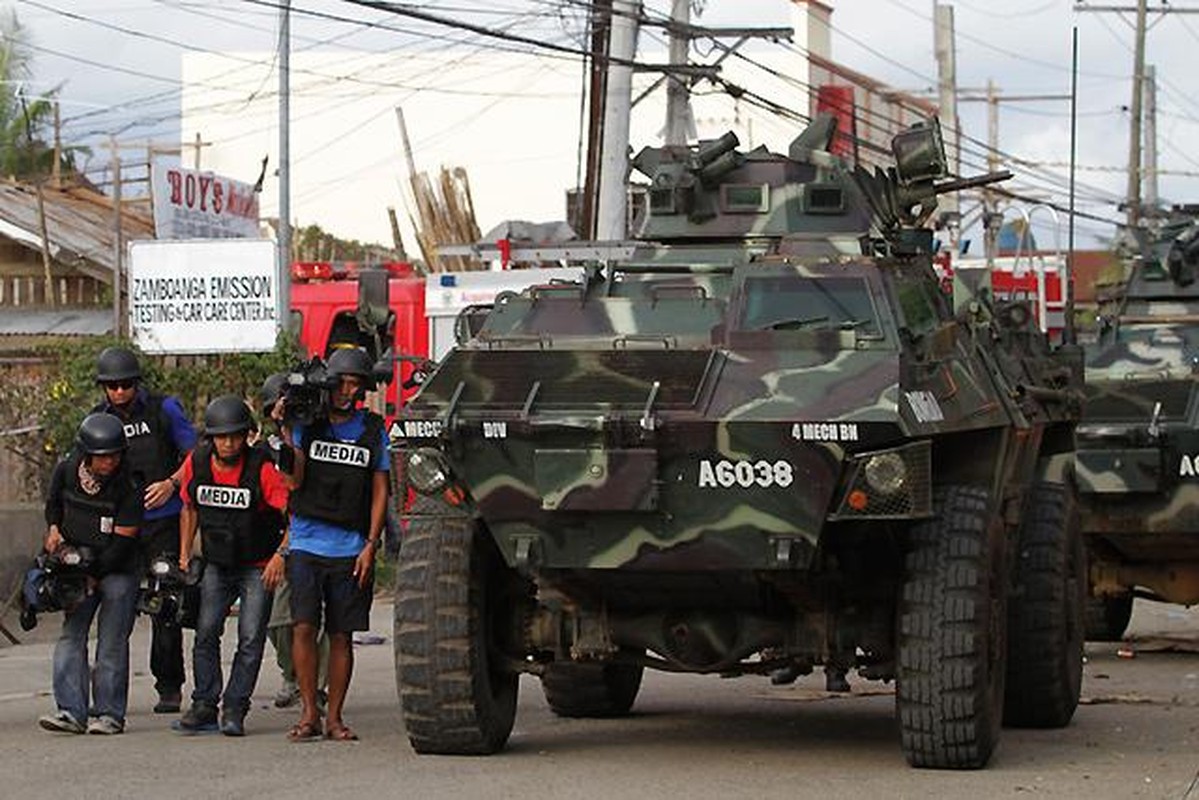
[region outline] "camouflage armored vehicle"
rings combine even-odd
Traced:
[[[1024,304],[990,308],[982,295],[954,314],[930,266],[931,232],[921,228],[947,184],[939,128],[921,126],[895,137],[896,167],[888,171],[849,170],[827,152],[834,125],[822,117],[782,154],[738,151],[732,134],[691,147],[645,149],[633,164],[652,180],[645,227],[617,261],[589,266],[582,282],[546,285],[499,297],[485,318],[463,326],[462,342],[433,370],[393,432],[398,476],[416,497],[398,564],[395,635],[398,690],[409,740],[419,753],[486,754],[502,749],[513,727],[519,673],[536,674],[552,711],[571,718],[622,715],[632,708],[646,667],[672,672],[765,675],[826,665],[854,668],[863,678],[896,682],[902,749],[914,766],[976,768],[988,762],[1002,723],[1057,727],[1070,721],[1079,694],[1085,567],[1070,496],[1063,485],[1081,393],[1081,359],[1075,350],[1050,353]]]
[[[1087,630],[1089,639],[1107,641],[1121,638],[1130,619],[1134,594],[1188,605],[1199,602],[1199,395],[1195,378],[1199,360],[1199,283],[1195,283],[1199,255],[1199,207],[1177,208],[1155,239],[1146,243],[1114,308],[1102,316],[1098,341],[1087,352],[1087,397],[1083,420],[1077,431],[1076,474],[1084,534],[1088,547],[1093,597],[1089,600]]]

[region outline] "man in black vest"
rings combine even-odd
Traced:
[[[128,441],[127,468],[132,478],[144,491],[144,519],[140,536],[140,545],[145,565],[160,556],[178,559],[180,501],[176,494],[180,484],[172,476],[184,455],[196,445],[196,434],[178,399],[151,392],[141,386],[142,373],[137,357],[130,349],[109,346],[97,358],[96,382],[104,389],[105,399],[92,410],[114,414],[122,421]],[[185,680],[182,650],[182,631],[176,623],[155,616],[152,622],[150,665],[159,699],[154,709],[157,714],[178,712],[181,704],[181,688]]]
[[[75,449],[54,468],[45,507],[48,532],[44,545],[47,554],[60,554],[67,549],[85,549],[93,555],[88,562],[87,591],[80,603],[65,610],[63,630],[53,652],[53,688],[57,711],[39,718],[40,727],[53,732],[74,733],[119,734],[124,731],[129,683],[129,639],[135,619],[138,587],[136,541],[143,511],[138,491],[123,464],[127,441],[121,421],[110,414],[94,413],[84,419],[78,430]],[[88,634],[98,610],[99,618],[94,669],[88,664]],[[95,690],[92,705],[96,716],[88,722],[89,689]]]
[[[198,527],[206,566],[201,583],[201,603],[193,653],[194,689],[191,706],[174,727],[182,733],[195,733],[218,728],[218,701],[221,708],[219,728],[224,735],[241,736],[262,660],[274,588],[283,574],[282,515],[287,506],[288,488],[263,446],[248,447],[247,438],[256,426],[250,410],[241,398],[229,394],[211,401],[204,414],[204,441],[184,463],[182,474],[184,510],[181,517],[180,568],[187,571]],[[221,637],[230,605],[239,600],[238,643],[228,679],[222,694]]]
[[[286,430],[294,450],[287,578],[291,588],[291,610],[294,623],[293,656],[303,706],[299,722],[289,732],[290,740],[301,741],[321,736],[317,691],[317,631],[323,622],[330,641],[328,673],[328,714],[323,735],[338,742],[358,738],[342,719],[342,711],[353,668],[352,631],[368,630],[373,587],[374,561],[384,524],[388,490],[389,459],[383,421],[377,414],[358,408],[374,371],[370,357],[358,347],[337,350],[328,359],[328,372],[339,380],[330,393],[328,419]],[[283,400],[272,413],[278,419],[284,418]]]

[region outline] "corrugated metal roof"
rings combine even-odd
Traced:
[[[86,188],[57,189],[46,186],[43,190],[47,232],[53,257],[56,261],[103,281],[110,282],[114,261],[113,199]],[[34,185],[0,179],[0,235],[5,235],[34,249],[40,249],[41,238],[37,207],[37,193]],[[154,238],[153,220],[125,208],[122,214],[122,235],[125,241]]]
[[[101,309],[24,310],[7,306],[0,315],[0,336],[19,336],[42,335],[69,336],[96,336],[112,333],[113,314],[111,309]]]

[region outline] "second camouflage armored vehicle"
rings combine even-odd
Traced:
[[[1113,310],[1101,316],[1098,341],[1087,350],[1087,396],[1083,421],[1077,430],[1076,474],[1084,534],[1088,546],[1093,597],[1088,602],[1087,638],[1109,642],[1121,638],[1129,621],[1135,593],[1161,600],[1191,605],[1199,601],[1199,393],[1195,392],[1199,355],[1199,207],[1178,208],[1152,241],[1147,241]]]
[[[1002,723],[1047,727],[1067,724],[1079,699],[1085,566],[1065,475],[1080,392],[1081,360],[1074,349],[1051,353],[1023,303],[991,308],[982,296],[955,315],[931,268],[932,233],[920,227],[935,209],[937,192],[971,181],[946,182],[939,128],[925,125],[896,136],[892,171],[849,170],[826,151],[834,126],[823,117],[781,154],[737,151],[733,135],[691,147],[646,148],[633,162],[651,181],[645,228],[618,261],[590,265],[582,282],[541,286],[502,297],[431,374],[393,431],[398,476],[416,495],[398,565],[395,639],[398,690],[410,743],[422,753],[491,753],[503,747],[513,726],[519,673],[538,674],[549,707],[568,717],[621,715],[632,708],[646,667],[675,672],[767,675],[853,668],[865,679],[894,681],[903,752],[914,766],[976,768],[988,762]]]

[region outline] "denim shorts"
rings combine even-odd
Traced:
[[[309,623],[319,628],[322,623],[322,609],[325,630],[330,633],[345,633],[368,630],[370,626],[370,612],[373,596],[373,572],[365,587],[360,588],[352,573],[356,558],[328,558],[300,551],[292,551],[287,558],[286,569],[287,579],[290,586],[290,608],[293,623]]]

